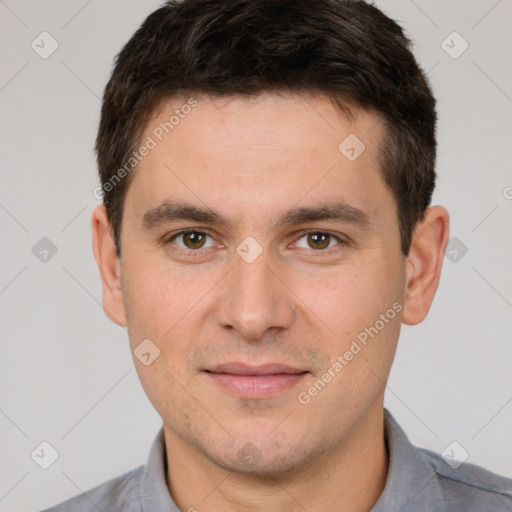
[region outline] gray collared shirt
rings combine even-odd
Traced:
[[[512,480],[490,472],[478,466],[466,463],[453,470],[441,456],[431,451],[414,447],[391,414],[385,408],[384,413],[385,437],[389,455],[389,466],[385,487],[378,500],[370,512],[512,512]],[[166,481],[166,460],[163,427],[158,433],[152,445],[147,464],[109,481],[44,512],[137,512],[180,512],[170,494]]]

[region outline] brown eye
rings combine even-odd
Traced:
[[[317,252],[323,252],[328,253],[331,249],[335,249],[339,244],[340,247],[345,244],[341,238],[328,232],[318,231],[311,231],[305,233],[299,238],[295,244],[298,247],[302,249],[312,249]]]
[[[311,233],[307,235],[307,241],[309,246],[314,249],[319,250],[326,249],[330,245],[331,235],[327,233]]]
[[[204,233],[196,232],[191,232],[183,234],[183,238],[184,244],[188,247],[186,248],[195,249],[202,248],[205,242],[206,236]]]
[[[172,242],[180,248],[183,249],[196,250],[211,246],[213,244],[206,245],[207,239],[212,237],[208,233],[196,230],[192,230],[188,231],[183,231],[176,234],[169,239],[169,242]]]

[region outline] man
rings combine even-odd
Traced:
[[[145,465],[50,510],[54,511],[329,511],[512,511],[512,481],[467,463],[454,470],[436,453],[414,448],[382,402],[402,323],[416,325],[426,317],[438,285],[448,234],[448,213],[442,206],[429,206],[435,182],[435,99],[400,27],[373,6],[358,1],[187,0],[169,3],[149,16],[120,53],[105,93],[96,147],[104,204],[95,209],[92,220],[94,254],[102,277],[104,310],[111,320],[127,328],[134,360],[143,388],[164,422]]]

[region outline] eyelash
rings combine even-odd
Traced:
[[[336,250],[339,250],[339,246],[348,245],[347,241],[331,232],[314,229],[309,229],[311,230],[302,231],[297,239],[297,241],[310,234],[328,235],[337,240],[338,244],[328,249],[314,251],[314,249],[309,249],[313,253],[318,253],[318,256],[325,255],[329,255]],[[182,230],[165,237],[164,244],[172,243],[175,238],[190,233],[196,233],[209,236],[209,237],[214,238],[212,234],[209,230],[203,229],[190,228],[188,229]],[[201,254],[204,249],[184,249],[178,246],[175,246],[178,251],[186,253],[190,257],[202,256]]]

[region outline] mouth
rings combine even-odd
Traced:
[[[249,365],[241,363],[229,363],[219,365],[211,369],[205,370],[205,372],[210,379],[224,390],[240,398],[253,399],[260,399],[269,398],[273,396],[297,385],[309,372],[301,369],[286,365],[280,364],[266,364],[258,366]]]

